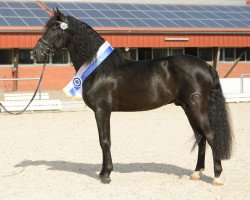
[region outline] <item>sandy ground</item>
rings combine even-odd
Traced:
[[[215,187],[211,185],[213,177],[213,169],[211,151],[208,147],[206,162],[206,169],[200,181],[190,181],[189,177],[196,164],[196,157],[197,151],[190,153],[193,143],[192,136],[193,134],[184,113],[180,108],[170,105],[152,111],[131,113],[113,113],[111,122],[112,132],[112,152],[114,167],[114,171],[111,175],[112,182],[108,185],[104,185],[99,182],[97,176],[101,167],[101,150],[99,144],[97,131],[93,113],[89,111],[75,112],[64,112],[52,113],[48,112],[28,114],[24,114],[20,116],[13,116],[0,114],[0,200],[52,200],[105,199],[109,200],[114,199],[138,199],[142,200],[147,199],[228,199],[250,199],[250,122],[250,103],[230,104],[236,141],[234,156],[230,161],[223,161],[224,172],[222,177],[226,185],[219,187]]]

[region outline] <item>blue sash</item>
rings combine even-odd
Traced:
[[[96,55],[96,57],[88,66],[84,65],[79,69],[73,78],[63,90],[67,96],[74,100],[81,100],[82,98],[82,84],[86,79],[102,62],[113,52],[114,48],[106,41],[99,49]]]

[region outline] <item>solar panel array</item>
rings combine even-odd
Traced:
[[[11,1],[0,1],[0,26],[44,26],[45,22],[47,21],[49,16],[48,15],[35,1],[31,2]]]
[[[157,4],[137,4],[115,3],[101,3],[67,2],[50,2],[42,1],[50,9],[58,7],[64,14],[73,16],[87,23],[92,26],[99,27],[182,27],[188,27],[201,28],[205,27],[222,28],[245,28],[250,27],[250,6],[246,6],[200,5],[179,5]],[[6,1],[0,1],[0,26],[43,26],[50,16],[35,2],[26,2],[16,1],[12,2]]]

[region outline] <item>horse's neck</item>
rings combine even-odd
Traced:
[[[78,71],[83,64],[90,63],[94,58],[99,48],[105,40],[95,31],[91,28],[89,27],[88,29],[84,29],[81,31],[79,31],[79,33],[84,35],[77,35],[77,34],[72,38],[71,42],[68,47],[68,49],[71,59],[72,62],[76,71]]]

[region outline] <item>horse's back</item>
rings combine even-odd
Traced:
[[[184,95],[195,90],[200,91],[202,87],[207,87],[207,82],[211,82],[211,75],[207,63],[193,56],[181,55],[179,56],[172,56],[153,60],[139,61],[125,60],[121,66],[105,66],[108,68],[113,68],[108,70],[103,69],[102,73],[97,76],[99,81],[94,81],[94,85],[91,83],[93,89],[87,94],[95,95],[90,99],[104,99],[104,93],[105,95],[111,105],[113,111],[138,111],[154,109],[167,104],[180,101],[183,96]]]

